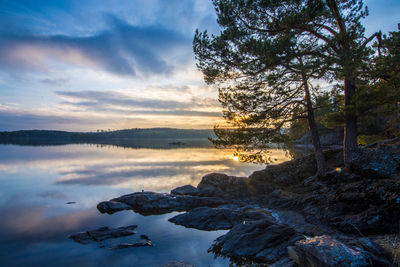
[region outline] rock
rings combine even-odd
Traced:
[[[172,190],[171,193],[171,194],[180,195],[196,195],[199,191],[200,190],[191,185],[183,185],[185,186],[178,187]]]
[[[214,197],[202,197],[196,196],[167,194],[151,192],[139,192],[126,195],[108,201],[99,203],[97,207],[101,213],[111,213],[116,211],[114,209],[108,210],[108,207],[112,206],[109,202],[117,202],[125,204],[129,206],[129,208],[143,215],[160,214],[176,211],[184,211],[199,207],[206,206],[215,207],[226,203],[226,201],[220,198]]]
[[[146,247],[153,246],[152,242],[149,240],[144,240],[134,243],[122,243],[115,246],[110,247],[111,250],[120,249],[135,247]]]
[[[139,237],[145,240],[150,240],[150,239],[147,235],[143,234]]]
[[[311,266],[326,267],[355,266],[359,267],[366,266],[391,266],[389,262],[382,259],[377,262],[374,260],[374,256],[359,246],[349,246],[329,236],[324,235],[322,236],[318,236],[301,240],[295,243],[294,247],[289,247],[289,256],[301,267]]]
[[[254,221],[248,223],[235,225],[228,233],[216,239],[209,251],[213,252],[217,255],[221,255],[230,257],[233,259],[249,259],[252,261],[273,264],[280,261],[284,261],[283,258],[288,258],[287,247],[304,238],[304,237],[291,228],[283,225],[276,224],[270,219],[262,219],[264,220]]]
[[[200,191],[199,194],[202,195],[216,196],[233,197],[244,197],[248,196],[247,183],[248,180],[247,177],[241,177],[229,176],[225,174],[217,173],[212,173],[204,176],[200,182],[197,187]]]
[[[392,176],[398,173],[400,164],[400,144],[392,145],[383,145],[377,148],[365,148],[359,149],[358,156],[352,161],[350,166],[353,171],[365,177],[374,178],[387,178]]]
[[[159,267],[193,267],[195,266],[187,262],[177,261],[176,261],[177,262],[172,262],[165,264]]]
[[[252,211],[245,211],[237,210],[226,208],[217,208],[200,207],[191,210],[183,214],[181,214],[169,219],[169,221],[179,225],[182,225],[189,228],[193,228],[201,230],[214,230],[231,229],[234,225],[249,221],[264,219],[268,216],[264,213]]]
[[[126,210],[130,209],[131,207],[128,205],[124,203],[113,201],[106,201],[102,202],[97,205],[97,209],[102,213],[105,213],[112,214],[119,211]]]
[[[69,205],[72,204],[76,204],[76,202],[72,201],[65,203]]]
[[[115,238],[137,234],[134,230],[137,228],[137,225],[130,225],[132,226],[123,227],[112,229],[111,229],[107,227],[103,227],[93,230],[70,235],[69,238],[74,240],[76,242],[83,244],[87,244],[93,242],[97,242],[108,239]]]

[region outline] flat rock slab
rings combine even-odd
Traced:
[[[217,255],[227,256],[234,260],[238,260],[242,259],[272,264],[285,261],[290,265],[289,256],[287,252],[287,247],[293,245],[304,237],[291,228],[286,226],[276,224],[270,219],[262,219],[264,220],[254,221],[248,223],[235,225],[228,233],[216,239],[209,251],[213,252]]]
[[[183,214],[181,214],[169,219],[170,222],[190,228],[193,228],[201,230],[214,230],[231,229],[234,225],[242,223],[247,221],[251,221],[263,219],[267,217],[268,215],[264,213],[252,211],[245,211],[226,208],[219,208],[200,207],[191,210]]]
[[[89,243],[102,241],[107,239],[123,237],[123,236],[127,236],[136,234],[136,232],[134,231],[137,227],[137,225],[132,225],[130,226],[111,229],[107,227],[103,227],[93,230],[85,232],[81,232],[76,234],[70,235],[69,238],[81,244],[89,244]]]
[[[114,208],[116,202],[126,204],[129,208],[138,213],[145,215],[150,215],[167,213],[175,211],[184,211],[199,207],[215,207],[226,203],[226,201],[221,198],[215,197],[204,197],[185,195],[179,195],[149,192],[138,192],[119,197],[108,201],[102,202],[97,205],[98,210],[102,213],[108,213],[110,214],[115,212],[121,210],[121,207]],[[126,210],[125,206],[122,207]]]

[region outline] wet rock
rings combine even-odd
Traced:
[[[185,186],[178,187],[172,190],[171,193],[171,194],[180,195],[196,195],[199,191],[200,190],[191,185],[183,185]]]
[[[179,225],[182,225],[186,227],[199,229],[200,230],[214,230],[231,229],[234,225],[242,223],[247,221],[251,221],[263,219],[267,217],[267,214],[259,212],[251,211],[244,211],[226,208],[217,208],[200,207],[191,210],[183,214],[181,214],[169,219],[169,221]]]
[[[147,235],[143,234],[139,237],[145,240],[150,240],[150,239]]]
[[[126,210],[130,209],[131,207],[128,205],[124,203],[113,201],[104,201],[106,202],[102,202],[97,205],[97,209],[102,213],[105,213],[112,214],[119,211]]]
[[[87,244],[93,242],[97,242],[108,239],[115,238],[137,234],[134,230],[137,228],[137,225],[131,225],[131,226],[116,228],[112,229],[114,228],[103,227],[93,230],[85,232],[81,232],[76,234],[71,235],[68,237],[76,242],[83,244]]]
[[[115,246],[110,247],[111,250],[122,249],[126,248],[139,247],[146,247],[153,246],[152,242],[149,240],[141,240],[141,241],[134,243],[122,243]]]
[[[263,219],[265,220],[253,221],[248,223],[235,225],[228,233],[216,239],[209,251],[211,251],[218,255],[228,256],[237,261],[244,261],[249,260],[257,262],[262,262],[272,264],[281,261],[285,258],[288,258],[287,247],[295,244],[295,242],[304,238],[304,237],[291,228],[283,225],[276,224],[270,219]]]
[[[217,173],[212,173],[204,176],[201,181],[197,187],[200,191],[199,194],[204,195],[225,197],[246,197],[249,193],[247,189],[247,184],[248,180],[247,177],[241,177],[229,176],[225,174]]]
[[[324,267],[349,266],[355,266],[359,267],[366,266],[391,266],[389,262],[379,258],[379,262],[377,262],[375,257],[369,252],[365,250],[360,246],[350,246],[329,236],[323,235],[325,236],[318,236],[301,240],[295,243],[294,247],[289,247],[289,254],[294,261],[301,267],[312,266]]]
[[[162,267],[193,267],[195,266],[187,262],[179,261],[174,261],[176,262],[172,262],[159,266]]]
[[[178,195],[149,192],[139,192],[126,195],[108,201],[99,203],[97,207],[101,213],[106,213],[115,212],[114,209],[109,210],[110,202],[117,202],[125,204],[129,206],[129,208],[143,215],[160,214],[176,211],[184,211],[199,207],[206,206],[215,207],[226,203],[226,201],[220,198],[214,197],[204,197],[184,195]]]

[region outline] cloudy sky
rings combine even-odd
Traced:
[[[204,84],[201,74],[196,69],[192,46],[193,35],[196,28],[218,33],[215,13],[210,0],[109,0],[105,1],[89,0],[80,1],[48,0],[0,0],[0,130],[37,129],[50,129],[90,131],[100,129],[112,129],[148,127],[209,128],[222,119],[217,99],[217,89]],[[400,0],[368,0],[370,15],[364,22],[368,34],[380,29],[384,32],[396,30],[400,19]]]

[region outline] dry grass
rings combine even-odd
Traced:
[[[392,261],[393,264],[400,267],[400,234],[395,234],[393,235],[385,235],[378,238],[376,240],[382,247],[384,249],[390,254]]]

